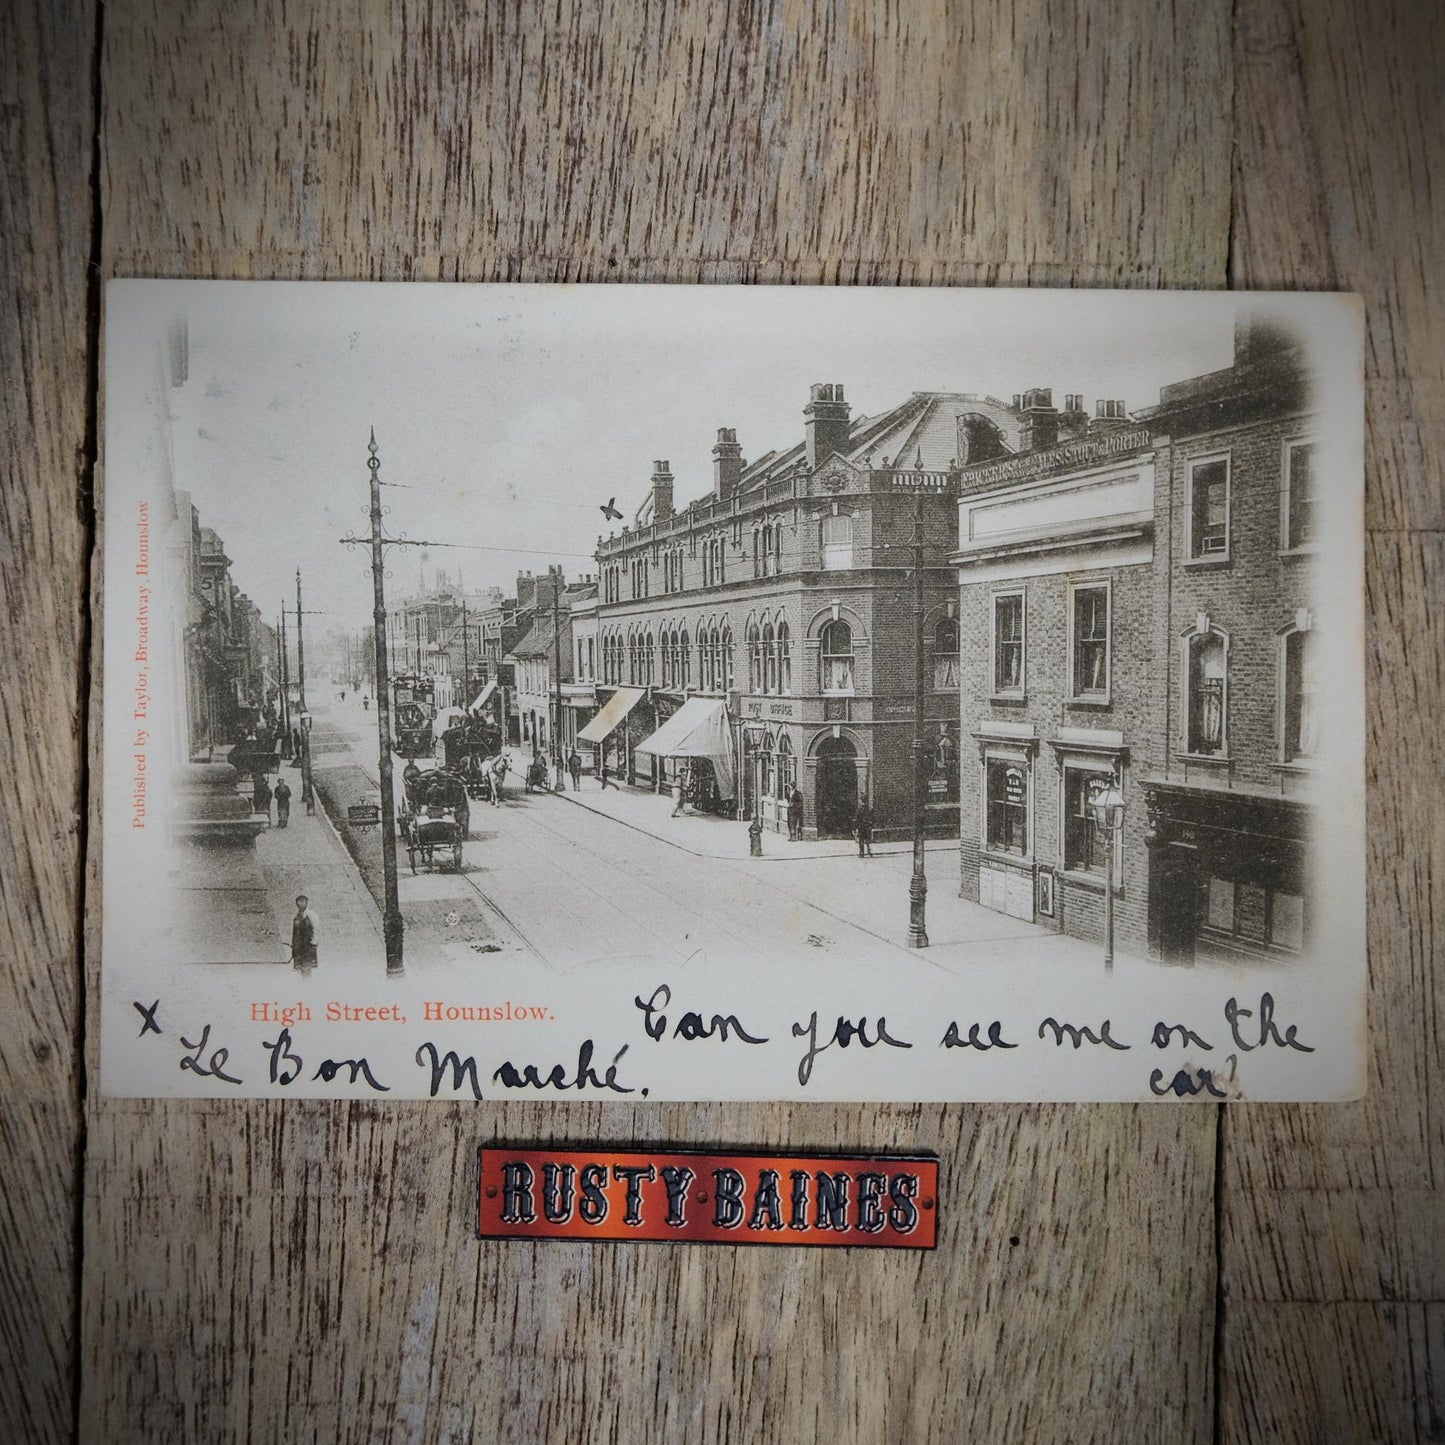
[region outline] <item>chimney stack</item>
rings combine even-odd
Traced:
[[[1053,446],[1057,443],[1059,430],[1059,412],[1052,406],[1051,389],[1033,388],[1023,394],[1022,399],[1023,422],[1022,443],[1024,450],[1037,450]]]
[[[654,523],[664,522],[671,519],[674,513],[674,480],[667,459],[654,461],[654,469],[651,480],[652,490],[653,514],[652,519]]]
[[[1129,419],[1126,413],[1124,401],[1120,399],[1100,400],[1096,401],[1096,414],[1089,430],[1096,433],[1117,430],[1127,425]]]
[[[810,389],[810,399],[805,409],[805,451],[808,468],[815,468],[833,454],[846,452],[849,439],[849,406],[844,397],[843,384],[813,384]]]
[[[1059,419],[1059,431],[1061,438],[1070,440],[1082,437],[1088,429],[1088,418],[1084,408],[1082,394],[1066,394],[1065,405]]]
[[[732,428],[719,428],[717,435],[717,442],[713,449],[714,467],[714,490],[718,501],[728,501],[736,491],[740,482],[743,469],[741,450],[736,438],[736,431]]]

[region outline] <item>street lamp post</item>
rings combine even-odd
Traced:
[[[1116,778],[1097,779],[1090,785],[1088,802],[1096,827],[1106,834],[1105,945],[1105,970],[1112,972],[1114,959],[1114,908],[1117,841],[1122,827],[1126,804]]]
[[[923,565],[924,531],[924,477],[920,451],[917,457],[914,472],[914,522],[912,543],[914,580],[913,614],[915,655],[914,702],[914,736],[912,746],[913,783],[913,814],[912,873],[909,888],[909,920],[907,947],[926,948],[929,944],[926,926],[927,879],[925,869],[925,822],[926,784],[924,774],[925,651],[924,647],[925,589]]]
[[[763,857],[762,838],[763,834],[761,782],[761,744],[768,731],[763,724],[744,724],[743,730],[745,739],[751,743],[751,788],[753,801],[752,818],[748,827],[750,850],[750,856]],[[743,755],[746,761],[747,753],[746,748]]]

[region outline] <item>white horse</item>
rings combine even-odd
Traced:
[[[499,805],[503,796],[504,780],[511,767],[510,755],[503,751],[494,758],[487,760],[482,764],[484,780],[488,786],[493,807]]]

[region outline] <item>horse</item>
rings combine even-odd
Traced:
[[[499,805],[503,796],[504,780],[511,767],[510,755],[503,752],[481,764],[483,781],[487,784],[493,806]]]

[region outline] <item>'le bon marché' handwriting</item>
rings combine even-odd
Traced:
[[[562,1059],[506,1058],[489,1072],[471,1055],[426,1039],[413,1054],[430,1097],[466,1095],[484,1098],[483,1077],[493,1090],[648,1097],[650,1090],[633,1071],[628,1042],[609,1052],[589,1036]],[[1150,1069],[1146,1080],[1154,1095],[1235,1097],[1239,1057],[1262,1049],[1314,1053],[1314,1046],[1301,1039],[1298,1025],[1281,1020],[1273,995],[1263,991],[1256,1006],[1244,1006],[1233,996],[1223,1006],[1221,1020],[1233,1050],[1221,1065]],[[733,1012],[673,1011],[673,990],[665,984],[633,999],[646,1039],[656,1045],[753,1051],[787,1045]],[[872,1051],[913,1050],[917,1044],[881,1016],[838,1014],[829,1022],[816,1011],[791,1023],[790,1038],[803,1041],[796,1068],[798,1087],[807,1089],[822,1064],[837,1068]],[[300,1083],[339,1084],[344,1091],[359,1088],[388,1094],[395,1086],[366,1055],[336,1059],[319,1051],[283,1024],[274,1037],[261,1040],[259,1066],[267,1085],[284,1091]],[[1037,1025],[1033,1045],[1070,1055],[1087,1051],[1130,1052],[1137,1047],[1214,1052],[1220,1034],[1178,1019],[1158,1019],[1146,1036],[1119,1036],[1111,1019],[1076,1021],[1048,1016]],[[210,1021],[173,1030],[164,1018],[160,998],[148,1004],[132,1001],[140,1022],[137,1036],[175,1047],[177,1069],[231,1088],[243,1085],[247,1076],[237,1046]],[[1001,1020],[963,1022],[952,1018],[937,1041],[941,1050],[969,1055],[1016,1050],[1031,1040]],[[388,1023],[404,1021],[395,1007],[386,1006]]]

